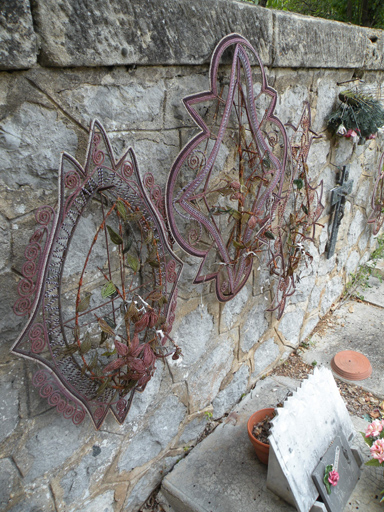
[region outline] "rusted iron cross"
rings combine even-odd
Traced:
[[[333,222],[331,236],[328,244],[327,259],[329,259],[334,255],[337,239],[338,232],[344,213],[346,198],[347,195],[351,193],[353,185],[353,180],[349,180],[349,166],[344,166],[339,175],[337,181],[338,186],[331,190],[331,206],[333,209]]]

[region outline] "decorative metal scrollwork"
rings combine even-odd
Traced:
[[[34,381],[40,393],[65,416],[79,424],[87,411],[98,429],[110,410],[120,424],[125,420],[136,391],[142,392],[155,371],[156,360],[171,355],[176,359],[180,352],[171,339],[170,333],[175,316],[177,286],[182,264],[170,248],[164,215],[164,200],[152,177],[145,180],[146,187],[141,182],[132,148],[116,163],[106,132],[97,120],[91,124],[89,144],[84,168],[67,152],[62,155],[59,173],[59,203],[56,211],[49,207],[38,209],[36,216],[38,227],[25,252],[26,260],[22,270],[23,277],[19,284],[20,298],[15,305],[16,314],[30,313],[29,321],[13,347],[13,353],[38,361],[45,369],[35,374]],[[147,194],[147,188],[155,204],[154,208]]]
[[[229,301],[241,290],[250,275],[254,258],[273,249],[272,245],[276,243],[273,231],[276,210],[282,198],[288,151],[288,140],[283,124],[274,116],[277,94],[268,84],[261,60],[249,42],[238,34],[231,34],[221,40],[213,54],[210,71],[210,90],[187,97],[183,100],[187,111],[201,131],[186,145],[176,159],[168,179],[166,196],[169,224],[174,238],[187,253],[202,259],[195,283],[200,283],[212,280],[216,282],[216,295],[220,301]],[[226,66],[231,59],[231,72],[227,79]]]

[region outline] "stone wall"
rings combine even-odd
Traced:
[[[364,79],[375,84],[382,83],[384,36],[382,32],[270,10],[228,0],[61,0],[4,0],[1,11],[0,88],[0,183],[0,293],[1,358],[0,433],[0,509],[7,511],[136,511],[177,461],[194,445],[207,426],[207,417],[220,418],[272,367],[283,359],[306,338],[342,292],[349,274],[367,259],[375,243],[367,219],[370,213],[370,200],[380,154],[380,138],[355,147],[349,139],[331,139],[325,128],[325,118],[337,101],[338,83],[351,78],[356,69],[364,71]],[[255,278],[229,303],[219,304],[208,286],[192,285],[197,262],[177,250],[184,263],[173,335],[185,354],[182,360],[158,364],[157,372],[143,394],[136,395],[126,423],[120,427],[109,416],[99,432],[95,432],[88,418],[78,428],[60,416],[41,398],[30,382],[36,366],[8,352],[26,320],[12,313],[25,247],[34,227],[34,210],[44,204],[55,204],[60,151],[67,151],[83,163],[90,120],[97,117],[110,134],[116,154],[133,145],[142,173],[151,171],[163,186],[174,158],[196,129],[180,101],[185,95],[208,88],[208,67],[211,54],[221,37],[232,32],[239,32],[255,46],[266,66],[269,83],[279,92],[277,113],[283,122],[298,123],[305,100],[312,104],[313,128],[322,136],[313,143],[308,161],[311,176],[324,180],[325,209],[313,254],[312,264],[305,269],[296,294],[291,297],[281,321],[264,309],[269,295]],[[346,205],[335,256],[327,260],[324,252],[330,229],[329,190],[335,186],[336,167],[350,162],[353,190]]]

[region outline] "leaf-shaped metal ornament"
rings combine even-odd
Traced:
[[[98,430],[110,409],[119,423],[124,421],[136,391],[142,392],[155,371],[156,359],[180,352],[169,336],[175,316],[177,285],[182,265],[169,246],[165,219],[160,217],[159,209],[153,207],[139,176],[135,156],[131,148],[116,163],[106,132],[97,120],[91,124],[89,144],[84,168],[69,154],[63,153],[59,173],[59,200],[57,210],[47,207],[37,211],[38,227],[25,253],[27,261],[22,270],[23,276],[19,286],[20,298],[14,307],[17,314],[29,313],[29,320],[12,349],[13,353],[39,362],[44,367],[35,375],[34,382],[41,394],[65,416],[77,423],[82,422],[87,411]],[[164,301],[155,300],[160,293]]]
[[[278,320],[282,316],[287,298],[293,295],[296,289],[295,280],[300,279],[299,275],[303,265],[307,265],[311,257],[308,251],[308,244],[314,242],[315,230],[319,219],[324,209],[322,202],[323,181],[316,185],[310,180],[307,159],[313,139],[320,137],[311,130],[311,112],[309,103],[306,103],[297,127],[291,124],[287,125],[288,134],[291,131],[289,157],[293,174],[287,176],[283,192],[283,198],[278,207],[277,218],[277,223],[274,229],[276,236],[276,241],[271,247],[270,272],[275,278],[274,297],[269,311],[277,311]]]
[[[221,301],[230,301],[245,284],[251,272],[254,257],[262,258],[275,241],[273,230],[277,205],[281,199],[287,160],[288,142],[284,126],[274,115],[277,93],[268,85],[264,69],[259,57],[249,42],[238,34],[231,34],[221,40],[213,54],[210,71],[210,90],[184,98],[185,108],[201,131],[187,144],[178,156],[172,168],[167,182],[166,201],[169,224],[173,236],[187,253],[202,259],[199,271],[193,282],[198,283],[215,280],[217,297]],[[227,63],[232,62],[229,73]]]
[[[384,153],[383,153],[380,160],[378,168],[378,175],[374,187],[371,202],[372,212],[367,222],[373,225],[372,231],[374,235],[377,235],[384,222]]]

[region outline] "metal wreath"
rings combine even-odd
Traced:
[[[288,140],[284,126],[274,114],[277,97],[277,92],[268,85],[263,65],[257,53],[245,38],[237,34],[230,34],[222,39],[213,53],[210,70],[210,90],[186,97],[183,102],[189,114],[201,131],[185,146],[174,162],[167,182],[166,201],[170,228],[175,239],[186,252],[203,260],[193,283],[215,281],[217,299],[224,302],[231,300],[244,286],[252,270],[253,259],[269,252],[274,253],[276,210],[282,197],[288,154]],[[230,77],[225,66],[231,59]]]
[[[29,315],[29,320],[12,349],[13,353],[40,363],[43,368],[33,377],[33,383],[52,406],[75,423],[80,423],[88,412],[96,428],[100,428],[110,409],[120,424],[125,420],[136,391],[143,391],[154,372],[157,359],[171,355],[176,359],[180,351],[169,336],[175,316],[177,285],[182,265],[169,246],[164,213],[164,200],[150,173],[141,182],[133,150],[129,149],[119,161],[115,161],[108,137],[100,123],[96,119],[91,125],[86,161],[83,168],[70,154],[63,153],[59,171],[58,207],[54,209],[47,205],[36,212],[38,226],[25,252],[26,261],[22,269],[23,277],[18,285],[19,299],[13,308],[17,315]]]
[[[371,206],[373,210],[367,222],[373,224],[372,231],[374,235],[377,235],[384,222],[384,181],[384,153],[383,153],[380,160],[378,168],[378,175],[374,187],[371,202]]]

